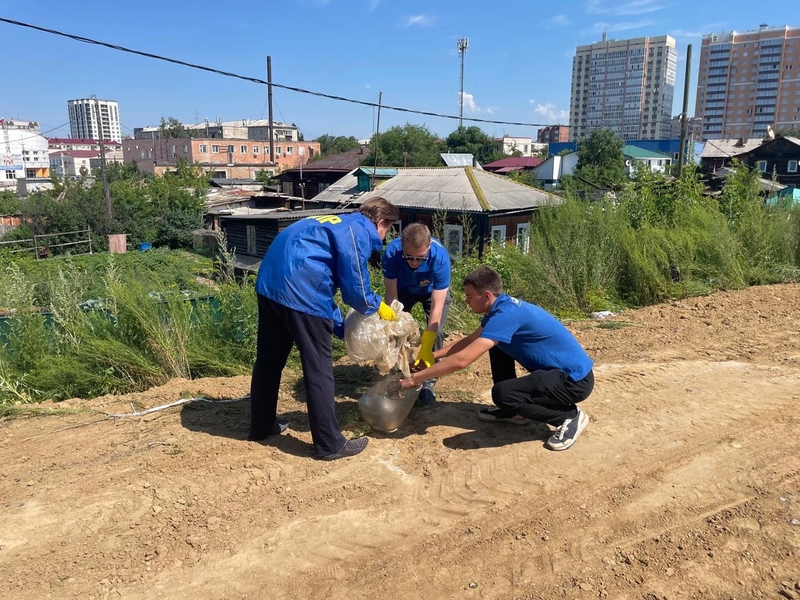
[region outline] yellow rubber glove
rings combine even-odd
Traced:
[[[437,333],[429,330],[422,332],[420,349],[416,360],[413,366],[418,367],[423,366],[419,363],[424,363],[426,368],[431,367],[435,361],[433,354],[433,347],[437,337]]]
[[[381,320],[392,321],[396,320],[396,314],[394,310],[388,305],[382,301],[379,307],[377,312]]]

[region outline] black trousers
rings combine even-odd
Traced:
[[[581,381],[575,382],[565,373],[559,369],[537,370],[517,379],[514,359],[495,346],[489,352],[493,380],[492,399],[497,407],[533,420],[559,426],[567,419],[577,416],[577,404],[590,396],[594,386],[594,376],[591,370]]]
[[[254,439],[261,439],[272,430],[276,419],[278,396],[282,373],[293,344],[297,344],[301,359],[306,393],[308,415],[314,450],[319,457],[335,453],[345,445],[346,440],[342,434],[335,413],[335,402],[332,351],[332,321],[308,315],[284,306],[258,294],[258,314],[257,355],[251,382],[251,415],[250,436]]]
[[[430,320],[431,305],[432,295],[415,295],[398,289],[398,299],[403,305],[405,311],[409,312],[417,303],[421,303],[427,320]],[[434,345],[434,351],[441,349],[444,345],[444,329],[450,307],[452,303],[452,297],[449,291],[448,291],[443,308],[437,336]],[[431,379],[422,383],[424,387],[432,388],[437,379]]]

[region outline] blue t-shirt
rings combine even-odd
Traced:
[[[581,381],[590,371],[594,363],[580,344],[568,329],[552,315],[540,307],[514,298],[506,294],[502,294],[494,302],[488,314],[484,316],[481,322],[482,331],[480,337],[498,342],[496,346],[529,370],[543,370],[558,369],[568,374],[573,381]]]
[[[449,288],[450,284],[451,268],[449,255],[447,251],[437,239],[433,238],[427,255],[427,260],[420,262],[418,269],[412,269],[403,257],[401,238],[396,238],[388,244],[382,258],[382,268],[384,276],[388,279],[397,280],[398,290],[420,296],[430,296],[434,290],[443,290]]]

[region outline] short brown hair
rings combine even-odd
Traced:
[[[484,293],[486,290],[491,292],[496,296],[503,294],[503,284],[499,274],[493,267],[486,265],[481,265],[468,274],[464,281],[464,286],[469,285],[473,287],[478,293]]]
[[[403,244],[407,243],[414,248],[419,248],[429,246],[431,243],[431,233],[429,228],[424,223],[412,223],[403,229],[401,236]]]
[[[376,225],[382,220],[395,221],[399,219],[399,209],[382,197],[374,197],[365,201],[361,206],[359,212],[368,218]]]

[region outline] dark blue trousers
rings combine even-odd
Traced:
[[[258,315],[257,355],[251,382],[251,416],[250,439],[262,439],[271,431],[276,419],[278,396],[282,373],[293,345],[297,345],[300,354],[304,378],[308,415],[314,450],[318,457],[336,453],[345,445],[346,440],[342,434],[335,413],[335,402],[332,351],[332,320],[308,315],[282,305],[258,294]]]

